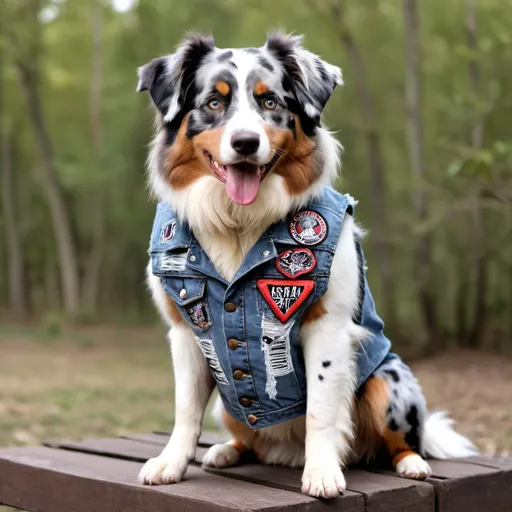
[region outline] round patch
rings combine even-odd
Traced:
[[[312,246],[319,244],[326,238],[328,229],[327,224],[321,215],[314,211],[310,210],[303,210],[295,215],[292,219],[289,228],[290,234],[294,240],[303,245]]]

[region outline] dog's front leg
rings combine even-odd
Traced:
[[[353,222],[350,216],[345,221],[331,269],[328,290],[319,302],[313,304],[311,314],[305,316],[301,331],[307,378],[307,400],[305,464],[302,480],[302,491],[312,496],[330,498],[338,496],[347,486],[340,466],[346,463],[353,439],[353,429],[351,414],[356,382],[355,346],[367,332],[353,322],[354,313],[358,307],[359,287],[359,268],[353,232]]]
[[[191,329],[183,323],[173,326],[169,334],[173,361],[175,381],[175,423],[173,431],[168,443],[159,456],[149,460],[142,468],[139,477],[142,482],[148,484],[167,484],[179,482],[185,473],[189,463],[195,456],[197,441],[200,435],[205,408],[214,386],[214,382],[206,360],[201,352]]]

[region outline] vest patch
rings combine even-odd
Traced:
[[[266,371],[266,384],[265,391],[271,400],[276,400],[277,396],[277,378],[293,372],[293,366],[290,348],[290,333],[295,320],[283,324],[275,318],[263,315],[261,324],[262,332],[262,350],[264,354]]]
[[[213,375],[217,383],[224,385],[228,385],[228,381],[224,372],[222,368],[212,340],[210,339],[203,339],[195,338],[209,365]]]
[[[301,244],[309,246],[317,245],[323,241],[326,238],[328,230],[327,224],[323,217],[315,211],[309,210],[303,210],[295,215],[292,219],[289,228],[290,234],[295,241]]]
[[[261,279],[257,283],[258,288],[269,305],[280,321],[284,323],[295,313],[306,300],[313,290],[315,282],[312,280],[283,280]]]
[[[303,248],[298,248],[300,249],[288,250],[279,255],[276,260],[276,266],[278,271],[290,278],[295,278],[301,275],[311,272],[315,267],[317,262],[315,256],[309,249]]]
[[[206,330],[213,325],[210,312],[206,300],[200,300],[194,304],[184,307],[192,323],[198,327],[202,330]]]
[[[176,231],[176,220],[174,219],[164,224],[163,225],[161,229],[160,240],[161,243],[165,243],[170,241],[174,238]]]

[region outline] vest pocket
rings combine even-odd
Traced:
[[[172,298],[175,303],[182,311],[184,317],[192,327],[201,331],[205,331],[213,325],[213,320],[205,293],[206,278],[201,278],[189,277],[185,278],[171,277],[162,277],[161,282],[162,286],[167,294]]]

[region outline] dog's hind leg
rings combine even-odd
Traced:
[[[252,449],[255,433],[251,428],[229,415],[223,406],[219,396],[214,408],[214,415],[219,422],[230,432],[233,438],[226,443],[213,445],[204,456],[203,463],[206,466],[221,468],[231,467],[237,464],[243,455]]]
[[[367,455],[375,455],[383,446],[391,458],[393,466],[399,475],[406,478],[424,479],[431,475],[431,470],[427,462],[420,456],[423,427],[427,414],[425,400],[420,387],[409,368],[398,358],[388,358],[367,381],[356,406],[357,410],[358,436],[362,435],[358,443],[360,453]]]

